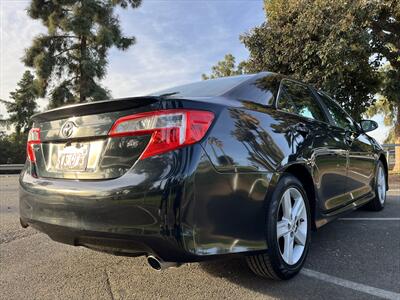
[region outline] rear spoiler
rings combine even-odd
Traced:
[[[68,118],[73,116],[77,116],[97,114],[101,113],[125,110],[145,105],[156,103],[160,98],[156,96],[143,96],[141,97],[133,97],[116,99],[100,101],[78,104],[70,105],[50,110],[40,113],[33,115],[31,119],[34,121],[50,121],[60,119]]]

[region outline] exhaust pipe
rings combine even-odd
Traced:
[[[26,228],[29,227],[29,224],[24,221],[20,218],[19,221],[20,219],[20,224],[22,228]]]
[[[181,266],[182,265],[181,263],[173,262],[166,262],[161,259],[151,255],[149,256],[147,256],[147,261],[150,267],[155,270],[157,271],[161,271],[170,268],[176,268]]]

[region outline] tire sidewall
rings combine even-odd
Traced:
[[[383,165],[381,161],[378,161],[376,168],[375,174],[375,178],[374,187],[376,197],[374,198],[376,206],[377,204],[380,209],[383,209],[385,205],[386,201],[386,199],[385,199],[382,204],[379,197],[378,184],[378,182],[379,170],[382,169],[384,173],[385,174],[385,170]],[[385,175],[385,178],[385,188],[387,188],[387,179]],[[386,192],[385,195],[386,197]]]
[[[276,186],[268,202],[267,211],[267,231],[266,235],[267,237],[268,253],[271,258],[271,263],[277,274],[283,279],[287,279],[292,277],[300,271],[305,261],[309,248],[311,237],[311,217],[309,203],[307,195],[300,181],[292,175],[288,174],[283,174]],[[278,218],[279,205],[284,192],[291,187],[295,188],[302,194],[305,204],[307,215],[307,234],[306,243],[303,254],[297,263],[293,265],[287,264],[283,259],[280,253],[276,229]]]

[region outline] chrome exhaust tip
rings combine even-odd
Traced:
[[[22,228],[26,228],[29,227],[29,224],[24,221],[20,218],[19,221],[20,219],[20,224]]]
[[[161,259],[151,255],[149,256],[147,256],[147,261],[150,267],[155,270],[157,271],[161,271],[170,268],[176,268],[180,266],[181,266],[181,264],[176,262],[166,262]]]

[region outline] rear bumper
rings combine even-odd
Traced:
[[[35,220],[21,218],[21,221],[46,234],[53,240],[58,242],[75,246],[83,246],[91,249],[116,255],[131,256],[154,255],[161,258],[166,261],[183,262],[189,262],[202,260],[202,257],[196,256],[184,250],[183,248],[176,244],[174,240],[157,236],[138,234],[133,235],[85,230],[65,226],[46,223]]]
[[[196,146],[180,149],[179,155],[174,152],[140,161],[127,173],[116,179],[94,181],[36,178],[26,171],[22,172],[20,179],[20,215],[22,224],[28,224],[49,235],[52,239],[67,244],[83,246],[102,251],[126,255],[155,255],[166,261],[184,262],[197,261],[221,255],[265,250],[267,247],[265,239],[265,218],[264,201],[273,173],[220,173],[215,170],[201,148]]]
[[[166,261],[197,261],[196,255],[186,250],[182,238],[179,214],[182,199],[191,202],[182,191],[187,184],[186,179],[190,174],[190,166],[183,166],[178,163],[175,156],[175,168],[170,167],[174,160],[173,153],[138,162],[127,174],[115,179],[96,181],[36,178],[26,171],[22,172],[20,179],[20,213],[21,223],[29,225],[49,235],[53,240],[72,245],[83,246],[102,251],[126,255],[140,255],[151,254],[159,257]],[[149,174],[142,172],[149,169]]]

